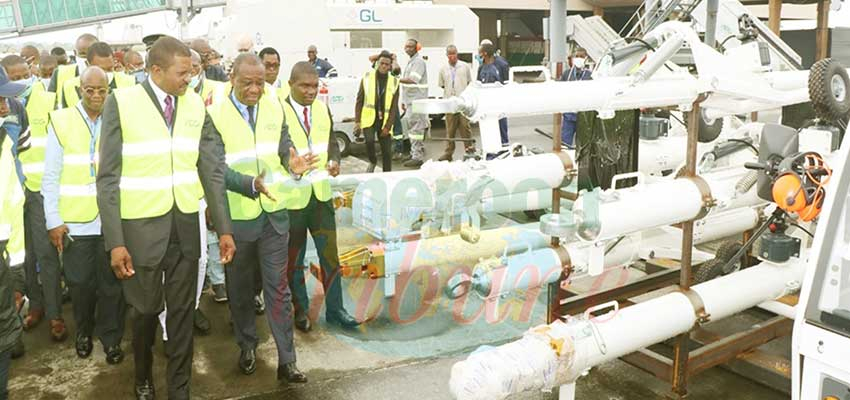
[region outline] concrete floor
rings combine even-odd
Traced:
[[[201,307],[212,322],[212,330],[208,336],[196,336],[192,391],[193,397],[203,399],[387,399],[412,398],[425,400],[450,398],[447,385],[452,365],[481,344],[497,344],[518,336],[528,327],[541,323],[543,318],[543,303],[539,298],[529,315],[522,318],[508,318],[499,323],[479,322],[461,325],[451,323],[450,315],[439,307],[414,323],[398,325],[382,320],[371,321],[353,334],[327,328],[321,318],[315,325],[314,331],[306,335],[296,332],[296,346],[299,367],[309,375],[310,382],[304,385],[282,386],[275,381],[276,356],[274,344],[263,317],[257,319],[260,337],[258,370],[252,376],[243,376],[237,369],[238,349],[232,337],[227,305],[214,303],[209,296],[204,296]],[[10,380],[10,399],[132,399],[133,359],[130,349],[130,332],[125,335],[124,348],[129,354],[120,366],[107,366],[99,344],[90,359],[79,360],[74,353],[72,311],[66,304],[65,313],[71,336],[64,344],[50,343],[46,322],[24,335],[28,354],[13,362]],[[629,365],[616,361],[596,368],[578,383],[578,399],[637,400],[662,398],[670,391],[668,385]],[[691,384],[691,399],[706,400],[723,399],[760,400],[787,399],[785,395],[716,367],[701,375]],[[551,117],[511,119],[511,138],[531,146],[548,150],[551,140],[533,132],[536,127],[550,131]],[[165,397],[165,358],[162,344],[157,342],[155,352],[155,383],[161,398]],[[351,157],[343,163],[343,173],[361,172],[366,163]],[[443,152],[445,142],[427,142],[428,156],[436,158]],[[556,399],[555,394],[527,393],[511,400]],[[435,126],[433,137],[444,136],[441,127]],[[347,308],[354,309],[349,299]]]

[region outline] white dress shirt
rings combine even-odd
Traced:
[[[173,96],[168,94],[163,90],[155,84],[154,80],[149,78],[148,80],[158,101],[160,107],[163,112],[165,112],[166,106],[165,100],[168,96],[172,98],[172,105],[176,112],[177,99]]]

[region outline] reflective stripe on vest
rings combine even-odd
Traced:
[[[362,78],[362,83],[364,95],[364,103],[361,112],[360,124],[363,129],[373,126],[376,116],[376,93],[377,89],[376,70],[371,70]],[[390,74],[388,74],[387,81],[387,87],[384,93],[384,120],[382,129],[388,127],[391,131],[395,121],[390,121],[389,114],[392,107],[392,101],[399,85],[398,79]]]
[[[77,107],[56,110],[50,114],[51,123],[57,138],[63,150],[63,163],[59,183],[59,212],[63,221],[67,223],[86,223],[95,220],[99,213],[96,198],[96,167],[97,153],[93,158],[90,154],[90,146],[92,134],[87,123]],[[99,139],[94,148],[99,149]]]
[[[225,159],[228,166],[239,173],[254,177],[266,170],[265,183],[275,202],[262,194],[258,199],[252,199],[231,191],[227,192],[232,220],[252,220],[260,216],[262,211],[270,213],[285,209],[287,201],[286,181],[291,179],[281,164],[278,153],[281,131],[284,121],[283,111],[275,97],[263,95],[258,103],[256,127],[254,133],[230,98],[219,99],[208,108],[210,116],[222,138],[225,149]]]
[[[178,97],[172,132],[170,134],[164,119],[143,85],[135,85],[130,87],[115,90],[114,94],[118,107],[123,140],[122,155],[122,174],[120,182],[121,212],[122,219],[137,219],[161,216],[169,212],[175,204],[182,213],[196,213],[199,209],[199,201],[203,194],[197,170],[200,139],[205,116],[204,103],[196,93],[188,91],[182,96]]]
[[[55,94],[44,90],[43,85],[36,84],[26,106],[27,117],[31,136],[31,148],[19,155],[22,170],[26,178],[25,185],[30,191],[40,192],[43,174],[48,121],[50,111],[54,109]]]
[[[64,102],[66,107],[70,108],[76,105],[80,100],[80,96],[79,89],[81,85],[81,77],[74,77],[66,82],[66,84],[62,89]],[[113,78],[116,88],[122,88],[132,86],[136,84],[135,77],[122,73],[114,73]]]
[[[290,198],[291,202],[287,205],[288,209],[296,210],[305,208],[309,202],[311,193],[313,193],[319,201],[328,201],[331,197],[331,189],[326,168],[328,157],[328,144],[330,139],[331,119],[327,106],[319,100],[315,100],[311,108],[311,129],[308,137],[303,124],[303,116],[297,114],[287,98],[283,103],[289,132],[294,146],[300,155],[310,152],[319,157],[316,169],[307,174],[299,181],[293,181],[290,190],[293,194]]]

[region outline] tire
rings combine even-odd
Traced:
[[[738,251],[742,248],[742,244],[737,241],[726,241],[719,247],[715,255],[715,259],[722,260],[724,265],[730,261]],[[741,269],[741,264],[739,260],[731,266],[728,270],[723,270],[721,274],[726,275],[735,272]]]
[[[351,142],[347,134],[343,132],[339,131],[334,131],[334,140],[336,140],[338,144],[341,157],[348,157],[351,153]]]
[[[850,79],[845,68],[837,61],[829,58],[818,61],[811,67],[808,82],[809,96],[817,117],[827,121],[836,121],[846,119],[850,113]]]
[[[721,133],[723,126],[723,118],[718,118],[713,121],[708,120],[705,115],[705,111],[701,109],[701,118],[699,118],[698,137],[698,141],[701,143],[708,143],[714,141]],[[685,113],[684,116],[685,120],[689,122],[689,113]]]
[[[694,275],[693,280],[693,284],[698,284],[706,282],[722,275],[722,268],[725,263],[725,261],[716,258],[702,264],[699,268]]]

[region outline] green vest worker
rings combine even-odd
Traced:
[[[266,90],[263,65],[257,55],[242,53],[234,60],[228,92],[216,96],[208,110],[214,124],[213,128],[223,139],[228,170],[226,174],[230,211],[237,248],[232,264],[225,267],[228,300],[237,343],[240,348],[238,367],[246,376],[256,370],[256,349],[259,342],[253,303],[256,270],[262,275],[263,291],[268,322],[278,350],[277,380],[292,382],[306,382],[306,376],[297,369],[293,342],[290,293],[289,286],[278,284],[286,281],[289,226],[286,206],[291,201],[288,181],[298,179],[313,168],[317,158],[309,153],[298,156],[292,146],[280,102],[272,90]]]
[[[203,196],[218,232],[222,262],[230,262],[235,250],[226,203],[220,138],[213,129],[204,129],[212,123],[206,116],[203,100],[192,91],[187,91],[191,69],[190,48],[176,39],[164,35],[154,43],[148,54],[150,73],[148,80],[141,84],[116,90],[107,100],[104,107],[97,175],[97,202],[101,217],[103,236],[114,273],[122,282],[125,299],[132,308],[133,345],[135,362],[135,394],[138,399],[154,399],[152,346],[156,335],[157,317],[164,307],[164,299],[168,299],[166,351],[169,355],[167,373],[168,399],[186,399],[190,398],[190,381],[193,351],[193,320],[200,249],[199,202]]]
[[[51,93],[43,91],[32,76],[30,68],[24,59],[15,55],[4,57],[1,63],[4,71],[3,77],[22,84],[23,92],[16,96],[25,106],[26,119],[30,124],[30,148],[18,156],[24,178],[26,203],[25,222],[27,227],[26,260],[24,265],[26,292],[30,302],[30,309],[24,320],[24,329],[34,328],[46,316],[50,323],[50,334],[55,341],[63,341],[68,335],[62,315],[62,305],[59,258],[55,248],[49,244],[44,216],[43,199],[41,192],[42,178],[44,168],[48,118],[49,112],[52,108]],[[24,115],[14,115],[20,119]]]
[[[392,163],[392,138],[391,134],[398,110],[398,92],[399,80],[390,73],[392,66],[392,56],[389,52],[385,51],[378,56],[375,69],[367,73],[362,80],[357,97],[355,109],[355,133],[363,133],[365,137],[370,164],[368,172],[373,172],[377,163],[375,144],[376,138],[381,148],[383,173],[391,171]]]
[[[349,330],[357,327],[360,323],[344,309],[341,289],[334,207],[332,200],[329,176],[337,176],[339,172],[340,155],[336,140],[330,140],[333,129],[331,116],[327,105],[316,99],[319,81],[317,70],[307,61],[296,63],[291,72],[289,83],[291,95],[282,101],[293,144],[299,153],[313,153],[319,160],[316,170],[305,175],[297,184],[293,185],[289,208],[290,221],[289,264],[295,266],[291,270],[289,282],[294,294],[293,301],[295,308],[295,324],[298,329],[307,332],[311,329],[311,322],[308,317],[309,303],[305,284],[303,260],[306,249],[306,237],[308,229],[313,238],[323,273],[326,310],[326,321]]]
[[[122,72],[116,73],[113,72],[115,61],[113,55],[112,49],[106,42],[96,42],[89,47],[87,55],[87,64],[90,66],[97,66],[106,72],[110,89],[114,89],[132,86],[136,84],[135,78]],[[75,77],[65,80],[60,91],[56,93],[59,97],[59,108],[70,108],[75,106],[80,100],[80,77]]]
[[[202,67],[202,60],[200,54],[193,50],[191,50],[192,66],[192,73],[189,88],[199,95],[208,105],[212,103],[212,94],[219,90],[223,83],[206,79],[204,71]]]
[[[89,47],[98,41],[97,37],[89,33],[85,33],[78,37],[75,43],[76,59],[76,64],[60,65],[55,69],[48,87],[48,91],[57,94],[61,93],[64,82],[78,76],[87,66],[87,55]],[[61,106],[61,96],[56,96],[57,106]]]
[[[11,362],[10,355],[21,337],[22,325],[16,309],[15,297],[10,267],[23,262],[24,254],[24,223],[23,218],[25,197],[17,176],[12,148],[15,143],[13,139],[8,136],[5,129],[0,128],[0,255],[0,313],[0,367],[7,371]],[[8,374],[1,374],[0,379],[0,398],[7,398],[7,384]],[[3,88],[0,88],[0,96],[5,96],[2,92]]]
[[[99,141],[103,106],[109,90],[106,72],[97,67],[88,67],[81,76],[82,101],[71,107],[51,112],[46,152],[45,173],[43,181],[44,210],[50,241],[58,250],[63,262],[65,277],[75,303],[83,306],[73,308],[77,331],[75,349],[80,358],[88,358],[93,350],[92,335],[97,331],[109,364],[119,364],[125,356],[120,346],[123,335],[125,306],[120,283],[112,272],[105,250],[96,198],[97,145]]]

